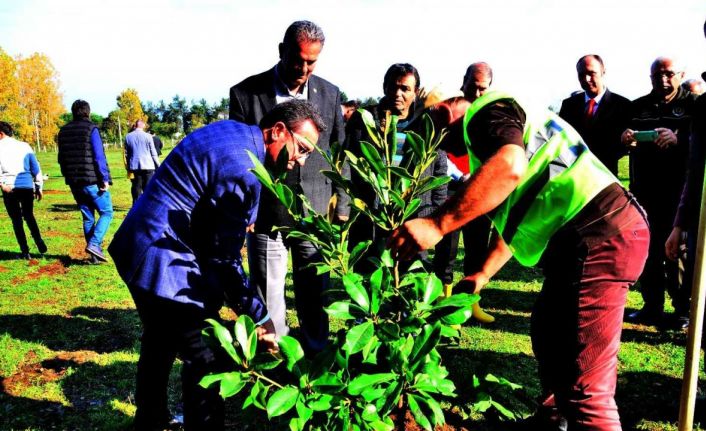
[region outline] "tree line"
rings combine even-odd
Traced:
[[[0,46],[0,119],[13,125],[17,139],[27,142],[37,151],[55,150],[58,129],[72,119],[71,113],[63,104],[63,95],[60,90],[59,74],[48,57],[40,53],[34,53],[28,57],[8,55]],[[125,136],[138,119],[145,120],[154,133],[174,142],[194,130],[218,120],[228,118],[229,98],[224,98],[211,105],[204,99],[188,102],[177,94],[170,101],[142,102],[136,90],[128,87],[116,97],[116,108],[104,117],[93,112],[90,119],[98,125],[104,142],[108,145],[121,146]],[[361,106],[377,103],[378,99],[370,97],[361,101]],[[348,97],[342,92],[343,102]]]

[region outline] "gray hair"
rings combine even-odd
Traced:
[[[283,40],[283,44],[290,46],[293,44],[297,44],[301,42],[320,42],[323,47],[325,41],[325,37],[321,28],[316,24],[310,21],[304,20],[300,21],[296,21],[289,26],[286,31]]]

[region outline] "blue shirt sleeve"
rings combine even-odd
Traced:
[[[95,162],[98,167],[98,171],[102,179],[102,183],[109,182],[107,183],[112,183],[109,169],[107,163],[107,161],[98,129],[99,128],[93,128],[91,135],[91,143],[93,151],[95,158]]]

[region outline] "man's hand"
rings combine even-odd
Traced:
[[[255,223],[251,224],[246,227],[246,233],[251,233],[255,232]]]
[[[485,273],[481,272],[477,272],[467,276],[460,280],[454,288],[454,291],[465,293],[479,294],[481,290],[489,281],[489,277]]]
[[[43,193],[41,189],[35,188],[34,196],[37,201],[41,201],[43,197]]]
[[[633,148],[636,147],[637,142],[634,137],[634,131],[630,129],[626,129],[622,134],[621,136],[621,140],[622,144],[629,148]]]
[[[677,144],[677,137],[675,133],[671,130],[667,128],[663,128],[655,128],[655,130],[658,134],[657,139],[656,137],[655,144],[661,149],[665,149],[669,147]]]
[[[269,319],[261,325],[256,328],[258,343],[262,346],[269,352],[274,354],[279,351],[278,345],[276,339],[275,328],[273,323],[271,319]]]
[[[665,253],[666,257],[673,261],[677,260],[679,256],[681,248],[685,242],[684,234],[683,230],[679,227],[674,227],[671,232],[665,244]]]
[[[443,234],[436,220],[431,218],[418,218],[406,222],[399,228],[395,230],[387,241],[387,245],[391,250],[392,254],[402,260],[411,260],[419,251],[430,249],[442,239]]]
[[[99,190],[104,192],[109,190],[110,185],[109,182],[104,182],[102,187],[99,188]]]
[[[11,185],[6,184],[2,184],[0,187],[1,188],[3,192],[8,193],[12,192],[13,188]]]

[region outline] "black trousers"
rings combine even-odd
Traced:
[[[143,327],[140,355],[137,366],[136,389],[135,399],[136,403],[135,427],[136,431],[151,430],[162,430],[170,417],[167,399],[168,382],[172,366],[177,356],[183,361],[181,376],[182,383],[185,429],[197,431],[208,430],[222,430],[224,426],[224,401],[219,395],[218,384],[206,389],[198,385],[202,377],[210,373],[227,371],[226,353],[214,350],[206,343],[201,334],[202,329],[208,325],[203,321],[207,318],[219,319],[216,311],[210,312],[196,306],[160,298],[138,289],[132,289],[132,293]]]
[[[9,216],[12,222],[14,233],[22,253],[29,253],[29,249],[22,219],[24,219],[29,229],[33,239],[40,250],[44,248],[44,244],[35,218],[33,214],[34,192],[32,189],[15,189],[9,193],[3,192],[3,201]]]
[[[143,192],[147,184],[153,175],[155,170],[136,170],[132,172],[134,177],[131,181],[132,183],[131,190],[133,205],[139,197]]]

